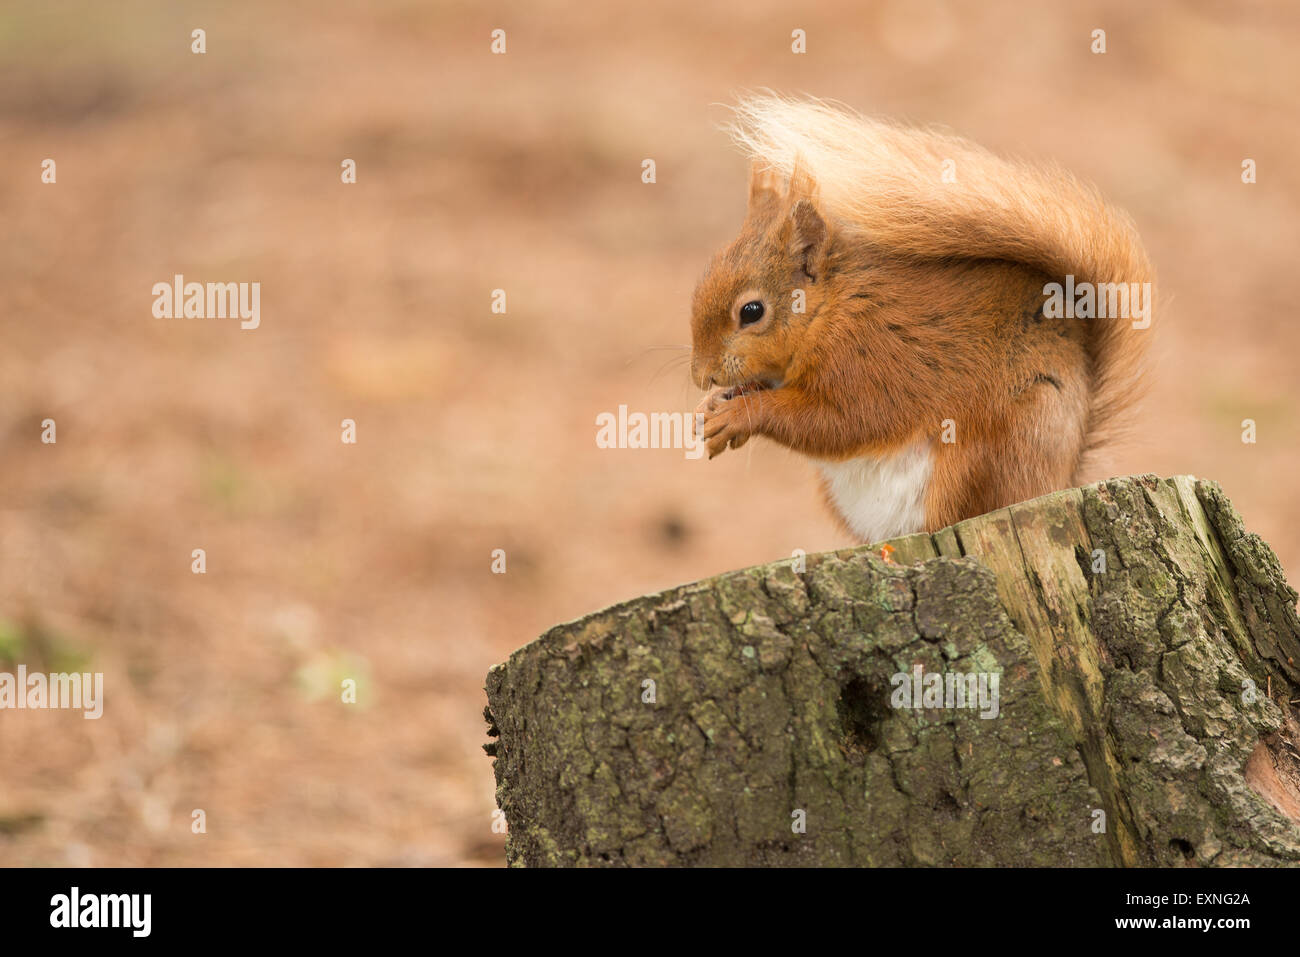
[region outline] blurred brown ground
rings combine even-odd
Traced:
[[[1134,212],[1161,274],[1160,358],[1153,396],[1114,472],[1192,473],[1217,479],[1294,575],[1300,569],[1295,278],[1297,242],[1300,7],[1290,3],[772,3],[538,4],[534,3],[6,3],[0,10],[0,323],[0,655],[36,667],[106,672],[106,715],[97,723],[66,712],[0,712],[0,864],[500,864],[503,836],[492,832],[493,784],[481,715],[485,670],[550,625],[621,599],[733,568],[847,543],[821,508],[809,466],[762,440],[709,464],[673,451],[598,451],[593,440],[599,411],[691,409],[697,396],[667,345],[688,343],[688,296],[709,255],[740,222],[745,164],[716,128],[734,91],[762,86],[837,98],[867,112],[947,125],[1001,152],[1060,160]],[[150,286],[178,272],[193,280],[262,282],[262,328],[242,332],[233,321],[152,319]],[[338,680],[361,677],[361,704],[339,703]],[[487,52],[494,27],[509,31],[505,57]],[[358,185],[339,184],[342,158],[358,161]],[[490,290],[508,292],[508,315],[489,313]],[[57,419],[58,445],[39,443],[43,418]],[[58,185],[38,181],[43,158],[57,159]],[[207,549],[207,575],[190,574],[191,549]],[[508,574],[490,574],[492,549],[508,550]],[[341,419],[357,420],[358,445],[340,443]],[[1258,161],[1258,185],[1239,182],[1244,157]],[[1258,421],[1258,445],[1240,442],[1241,419]],[[794,27],[808,31],[808,54],[789,53]],[[658,161],[658,184],[639,182],[644,157]],[[207,54],[190,53],[192,28],[207,29]],[[206,810],[208,833],[190,834],[191,809]],[[1107,30],[1108,53],[1088,52],[1095,27]]]

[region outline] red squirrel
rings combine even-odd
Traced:
[[[731,133],[752,158],[747,214],[738,237],[716,256],[693,294],[691,377],[708,393],[697,410],[697,426],[710,458],[760,435],[812,458],[820,468],[826,498],[849,532],[863,543],[930,530],[1080,482],[1091,453],[1115,437],[1121,414],[1142,393],[1154,275],[1130,218],[1064,171],[1007,161],[959,137],[872,120],[821,101],[766,95],[741,100]]]

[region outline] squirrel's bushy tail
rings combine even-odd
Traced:
[[[859,233],[880,248],[918,257],[998,258],[1037,267],[1057,280],[1073,274],[1076,283],[1153,283],[1154,275],[1133,223],[1126,213],[1106,203],[1095,189],[1060,169],[1005,160],[958,136],[870,119],[820,100],[763,95],[741,98],[731,130],[735,140],[762,167],[788,177],[797,166],[815,181],[821,210],[841,229]],[[1144,378],[1142,370],[1151,329],[1134,329],[1128,319],[1086,319],[1094,379],[1087,431],[1088,451],[1110,440],[1121,414],[1140,394]]]

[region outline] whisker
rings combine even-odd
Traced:
[[[673,350],[689,352],[692,347],[688,344],[671,344],[669,345],[660,345],[648,346],[644,348],[638,353],[631,356],[625,361],[625,365],[630,365],[632,362],[636,361],[648,353],[654,351]]]
[[[658,369],[651,377],[649,381],[652,385],[655,382],[668,371],[671,370],[684,367],[689,362],[690,356],[671,356],[667,361],[660,365]]]

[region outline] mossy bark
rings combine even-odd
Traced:
[[[1217,484],[1144,475],[1061,492],[924,535],[873,546],[772,563],[643,597],[554,628],[489,671],[487,688],[498,801],[509,823],[508,861],[517,865],[1231,865],[1300,863],[1300,633],[1295,600],[1268,545],[1249,533]],[[920,665],[923,675],[997,676],[997,706],[898,707],[898,692]]]

